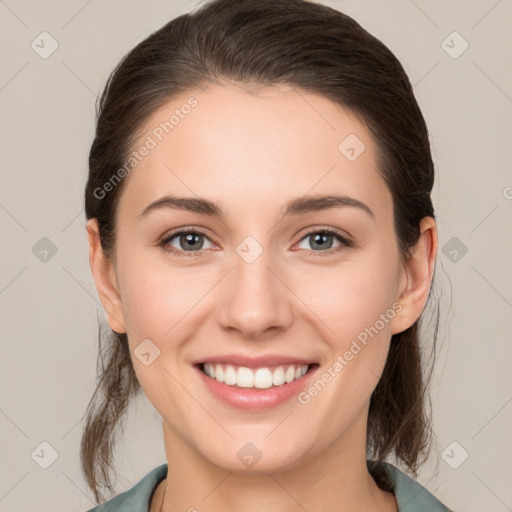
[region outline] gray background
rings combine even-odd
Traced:
[[[82,511],[92,506],[92,495],[80,474],[79,449],[83,413],[94,388],[97,341],[97,317],[103,317],[88,264],[88,251],[82,202],[87,169],[86,158],[93,134],[95,101],[112,69],[129,49],[170,19],[199,5],[196,1],[61,0],[57,1],[0,0],[1,62],[0,80],[1,146],[0,224],[3,249],[0,253],[1,356],[0,361],[0,512],[36,510],[43,512]],[[437,172],[434,197],[440,237],[438,268],[444,295],[439,357],[432,390],[434,425],[438,445],[417,479],[450,507],[465,512],[498,512],[512,509],[512,444],[509,439],[512,425],[511,345],[512,279],[511,273],[512,143],[511,0],[450,1],[402,0],[385,1],[322,1],[348,14],[388,45],[406,67],[428,124]],[[117,493],[129,488],[165,458],[159,415],[144,397],[133,404],[127,421],[125,440],[118,445]],[[45,30],[59,44],[55,52],[43,59],[40,53],[51,49],[49,36],[39,36]],[[469,46],[461,55],[465,40]]]

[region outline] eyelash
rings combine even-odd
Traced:
[[[354,246],[354,242],[345,237],[342,232],[332,228],[327,228],[317,229],[319,228],[306,232],[299,241],[299,242],[311,235],[316,234],[326,234],[333,235],[341,244],[337,247],[328,249],[324,251],[307,251],[316,256],[328,256],[344,249],[349,248]],[[159,244],[163,249],[178,256],[191,257],[200,256],[204,250],[194,251],[185,251],[179,250],[167,245],[170,241],[178,236],[186,234],[199,234],[209,238],[202,230],[195,229],[181,229],[177,231],[166,234]]]

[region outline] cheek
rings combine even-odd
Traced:
[[[388,335],[390,327],[388,321],[383,324],[379,320],[383,314],[390,320],[395,311],[391,309],[394,302],[396,277],[393,272],[394,267],[391,263],[385,264],[376,261],[368,262],[362,262],[355,264],[341,265],[327,272],[325,269],[313,270],[296,293],[324,324],[330,337],[338,340],[342,345],[354,338],[359,334],[377,323],[377,327],[383,331],[382,335]]]
[[[176,273],[171,278],[169,273],[160,275],[147,273],[145,275],[135,277],[126,290],[126,300],[122,299],[128,333],[137,333],[147,336],[152,335],[159,340],[170,336],[175,325],[182,321],[201,296],[204,288],[198,281]]]
[[[323,268],[308,276],[307,286],[301,287],[300,296],[317,317],[314,321],[319,331],[323,333],[323,340],[329,354],[329,373],[336,375],[333,385],[329,387],[330,398],[324,404],[336,408],[334,404],[342,400],[346,407],[360,407],[368,401],[385,366],[391,337],[391,321],[397,312],[393,308],[395,297],[395,268],[392,259],[380,254],[369,252],[365,257],[334,268],[327,274]],[[344,421],[343,416],[349,413],[345,408],[340,408],[338,421]],[[323,293],[319,293],[319,286],[322,286]]]
[[[144,391],[157,410],[161,410],[162,388],[168,389],[170,395],[166,398],[179,400],[179,390],[169,372],[180,381],[182,377],[177,374],[181,371],[179,363],[182,347],[194,334],[197,325],[189,320],[194,318],[194,311],[202,305],[197,301],[212,287],[193,270],[163,268],[161,264],[141,265],[134,259],[125,262],[121,292],[125,322],[133,364],[138,379]],[[151,361],[148,366],[138,355],[150,352]]]
[[[171,335],[175,325],[181,322],[198,301],[208,288],[205,276],[195,268],[172,268],[160,259],[156,260],[143,254],[134,255],[119,262],[119,274],[122,278],[120,284],[123,312],[128,334],[135,338],[154,338],[158,340],[162,340]]]

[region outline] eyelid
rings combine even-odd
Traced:
[[[324,226],[314,226],[303,232],[299,239],[294,245],[296,245],[309,236],[318,233],[326,233],[336,237],[341,244],[337,247],[328,249],[321,251],[306,250],[307,252],[316,256],[330,255],[335,254],[338,250],[350,248],[355,245],[350,235],[347,237],[347,233],[337,228]],[[177,237],[175,236],[191,233],[200,234],[207,238],[214,245],[219,245],[211,239],[209,235],[201,228],[194,226],[183,226],[165,233],[160,239],[159,245],[163,246],[164,250],[175,254],[187,256],[198,256],[208,249],[203,249],[196,251],[185,251],[177,249],[167,245],[170,239]]]
[[[325,226],[316,226],[309,229],[301,235],[300,239],[295,245],[312,234],[321,233],[326,233],[337,238],[340,243],[339,247],[330,248],[323,251],[318,251],[308,250],[307,252],[316,256],[326,256],[334,254],[339,250],[350,248],[356,246],[351,236],[344,231],[337,228]]]
[[[339,236],[345,240],[349,243],[352,243],[352,236],[347,232],[338,228],[333,227],[325,225],[325,226],[319,225],[321,226],[314,226],[310,228],[305,228],[307,231],[303,232],[299,241],[308,235],[320,232],[326,232],[334,235],[334,234]]]
[[[161,240],[170,238],[176,235],[181,234],[192,232],[196,233],[201,234],[209,238],[211,237],[201,228],[191,225],[187,226],[182,226],[169,231],[160,237]]]
[[[202,249],[198,251],[183,251],[167,245],[170,240],[180,235],[192,233],[197,234],[201,234],[206,238],[214,245],[218,246],[219,244],[212,240],[210,236],[201,228],[195,226],[189,225],[191,226],[183,226],[167,232],[159,238],[159,245],[163,247],[167,251],[176,254],[190,256],[201,255],[207,249]]]

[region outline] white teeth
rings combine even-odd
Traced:
[[[239,367],[237,373],[237,385],[240,387],[254,387],[254,373],[248,368],[243,367]]]
[[[225,371],[224,380],[225,384],[230,385],[236,385],[237,381],[237,374],[233,366],[229,365],[228,365]],[[205,364],[205,369],[210,365]]]
[[[216,380],[223,383],[225,378],[224,371],[221,365],[218,365],[218,368],[215,369],[215,376]]]
[[[281,385],[285,383],[285,374],[284,370],[282,366],[278,367],[280,368],[275,369],[272,375],[272,382],[274,386]]]
[[[254,387],[261,389],[266,389],[272,387],[273,382],[272,373],[269,368],[260,368],[255,372],[254,377]]]
[[[232,365],[212,364],[204,363],[204,373],[215,379],[219,382],[232,386],[247,388],[267,389],[273,386],[279,386],[285,383],[289,383],[305,375],[310,365],[288,365],[285,372],[285,366],[280,366],[271,371],[268,367],[253,370],[246,367],[240,367],[236,368]]]

